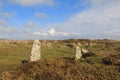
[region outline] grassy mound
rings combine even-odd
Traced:
[[[3,73],[2,78],[1,76],[1,80],[115,80],[120,79],[120,69],[119,71],[120,67],[118,66],[109,66],[98,64],[91,65],[91,64],[84,62],[76,62],[72,59],[66,59],[68,58],[64,59],[63,58],[61,59],[45,59],[35,62],[30,62],[22,65],[18,67],[13,69],[9,72],[7,72]]]

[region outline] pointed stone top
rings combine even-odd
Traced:
[[[35,42],[33,43],[39,43],[40,45],[40,41],[37,39],[33,41]]]
[[[36,42],[39,42],[39,40],[37,39],[33,40]]]
[[[80,49],[80,47],[78,46],[76,46],[76,49]]]

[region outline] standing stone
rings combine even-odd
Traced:
[[[79,42],[78,41],[78,46],[82,46],[83,45]]]
[[[40,60],[41,52],[40,48],[41,46],[41,42],[40,44],[39,40],[35,40],[33,44],[32,51],[31,52],[30,61],[35,61]]]
[[[83,53],[87,53],[90,52],[86,49],[82,48],[81,51]]]
[[[87,48],[88,47],[89,49],[90,45],[91,47],[92,41],[89,41],[88,44]]]
[[[82,56],[81,50],[79,46],[76,46],[76,50],[75,59],[76,60],[80,59]]]

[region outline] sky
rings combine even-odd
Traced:
[[[41,40],[45,39],[49,40],[50,39],[67,39],[71,38],[88,39],[120,39],[120,0],[0,0],[0,39],[22,40],[26,40],[41,39]]]

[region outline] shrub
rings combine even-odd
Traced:
[[[83,55],[84,58],[95,56],[96,56],[96,54],[92,52],[89,52],[84,54]]]
[[[19,67],[16,68],[9,72],[5,74],[5,73],[3,74],[1,80],[112,80],[110,79],[115,80],[120,78],[120,72],[119,72],[117,67],[113,66],[107,66],[107,67],[105,66],[97,65],[97,67],[94,66],[90,64],[86,63],[81,63],[83,62],[78,63],[74,62],[74,64],[72,61],[72,63],[65,59],[49,59],[47,60],[41,60],[37,62],[32,62],[24,64]],[[93,58],[89,57],[89,61],[91,61],[91,59],[95,59],[93,61],[94,63],[97,58]]]
[[[120,51],[120,47],[114,49],[117,51]]]
[[[101,64],[102,62],[100,57],[86,57],[88,58],[83,58],[82,57],[81,62],[85,62],[91,64],[95,64],[96,63]]]
[[[75,44],[70,43],[66,45],[69,46],[67,47],[73,48]]]
[[[102,59],[104,64],[109,65],[113,65],[120,66],[120,54],[116,55],[111,55]]]

